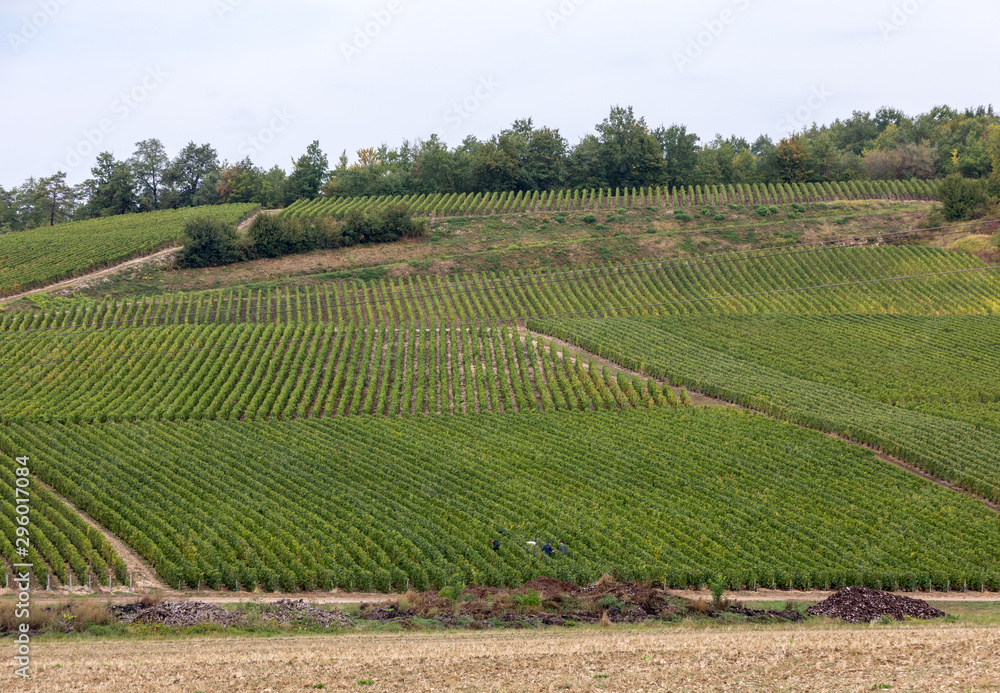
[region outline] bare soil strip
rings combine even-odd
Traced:
[[[1000,666],[1000,633],[996,629],[961,627],[848,627],[832,625],[821,630],[802,628],[691,631],[683,629],[588,628],[566,631],[364,634],[256,639],[213,638],[103,642],[86,639],[40,641],[32,647],[33,679],[17,684],[17,691],[102,691],[109,693],[143,690],[172,691],[288,691],[321,688],[332,691],[552,691],[869,691],[874,690],[997,691]],[[1,676],[13,683],[13,666]]]
[[[34,478],[33,482],[49,490],[54,496],[82,518],[85,522],[103,535],[112,547],[125,563],[132,576],[132,585],[134,590],[168,590],[167,586],[158,578],[153,568],[140,556],[117,537],[99,524],[92,518],[59,494],[53,488]],[[58,591],[69,593],[68,586]],[[75,592],[83,588],[74,588]]]
[[[578,358],[586,360],[606,367],[614,373],[622,373],[645,380],[650,380],[650,376],[623,367],[613,362],[586,351],[567,342],[545,335],[544,339],[563,350],[555,355],[560,358],[569,358],[571,363],[575,365]],[[717,399],[689,390],[689,396],[695,406],[722,407],[734,407],[738,406],[723,400]],[[543,349],[550,351],[548,347],[541,346],[538,339],[533,339],[536,348]],[[528,331],[519,328],[523,338],[531,335]],[[682,389],[671,386],[675,393],[679,396]],[[586,362],[582,365],[589,370],[589,366]]]

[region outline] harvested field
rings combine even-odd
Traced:
[[[220,638],[133,642],[49,641],[38,644],[34,660],[35,678],[18,690],[51,692],[80,691],[289,691],[319,688],[335,691],[707,691],[865,691],[884,689],[907,691],[1000,691],[1000,633],[995,629],[956,628],[841,627],[819,631],[796,628],[721,632],[581,629],[576,631],[363,635],[274,638],[264,640]]]

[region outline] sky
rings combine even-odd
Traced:
[[[889,104],[913,115],[944,103],[958,109],[997,102],[995,28],[1000,25],[1000,5],[993,0],[721,0],[695,3],[648,0],[369,0],[354,2],[307,0],[1,0],[0,9],[0,67],[5,97],[0,113],[0,186],[9,187],[63,170],[72,184],[84,181],[101,150],[127,159],[140,139],[159,138],[173,157],[187,142],[210,143],[231,163],[249,155],[260,166],[286,168],[316,139],[334,164],[341,152],[438,135],[453,147],[470,134],[484,140],[522,117],[559,130],[574,145],[617,105],[630,106],[652,126],[682,123],[708,141],[716,134],[780,138],[815,122],[824,123]]]

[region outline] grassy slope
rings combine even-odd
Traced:
[[[728,218],[723,223],[702,215],[690,222],[679,222],[668,209],[620,210],[598,213],[598,224],[583,223],[584,213],[453,218],[439,220],[424,239],[390,244],[362,246],[201,270],[175,270],[168,267],[148,267],[137,269],[93,287],[71,292],[81,298],[157,296],[167,293],[226,288],[306,285],[324,281],[323,275],[365,268],[370,277],[453,276],[468,272],[530,271],[678,257],[903,230],[920,226],[933,204],[873,202],[812,203],[802,215],[785,206],[777,217],[761,218],[750,208],[722,209]],[[36,304],[28,301],[18,307],[31,309]]]

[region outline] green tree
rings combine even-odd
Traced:
[[[221,202],[225,204],[232,203],[244,203],[261,202],[264,189],[264,172],[253,164],[249,157],[233,165],[224,162],[216,187]]]
[[[601,143],[595,135],[586,135],[570,152],[568,164],[568,170],[569,186],[576,188],[593,189],[607,187],[604,175],[601,158]]]
[[[160,208],[160,198],[165,170],[170,162],[164,146],[158,139],[148,139],[136,143],[136,150],[129,162],[130,167],[135,177],[140,207],[144,210],[154,210]]]
[[[138,204],[134,182],[135,178],[130,166],[127,162],[117,162],[111,153],[105,152],[98,155],[96,165],[91,171],[93,177],[85,183],[90,191],[89,200],[82,211],[82,216],[86,218],[126,214],[138,211]]]
[[[688,133],[686,126],[674,124],[668,128],[661,127],[656,130],[654,134],[662,150],[663,162],[663,180],[668,187],[672,188],[692,184],[694,180],[698,163],[698,143],[700,138],[695,133]]]
[[[983,181],[967,179],[958,174],[949,174],[939,186],[938,191],[938,198],[942,204],[942,210],[945,217],[948,221],[961,221],[971,219],[987,202]]]
[[[413,192],[422,194],[443,193],[455,192],[454,165],[454,158],[447,146],[437,134],[432,134],[429,139],[419,143],[412,170]]]
[[[601,159],[607,184],[613,187],[638,187],[651,185],[660,180],[663,164],[663,154],[659,143],[653,135],[643,118],[636,118],[632,107],[624,108],[616,106],[612,108],[608,117],[596,127],[601,147]]]
[[[812,173],[808,166],[809,162],[809,153],[800,138],[784,138],[778,145],[775,151],[775,162],[776,172],[779,180],[786,183],[807,181]]]
[[[66,184],[66,173],[61,171],[53,176],[41,179],[38,185],[38,196],[41,203],[44,207],[48,225],[53,226],[57,223],[65,221],[71,217],[76,203],[76,193],[73,188]]]
[[[299,199],[312,199],[317,197],[329,177],[329,165],[327,156],[320,147],[319,141],[313,141],[307,148],[306,153],[293,163],[293,170],[288,179],[286,199],[292,201]]]
[[[218,170],[219,162],[216,150],[207,144],[197,145],[192,141],[187,144],[163,172],[163,183],[170,188],[172,196],[172,206],[181,207],[190,207],[196,204],[197,195],[212,173]]]

